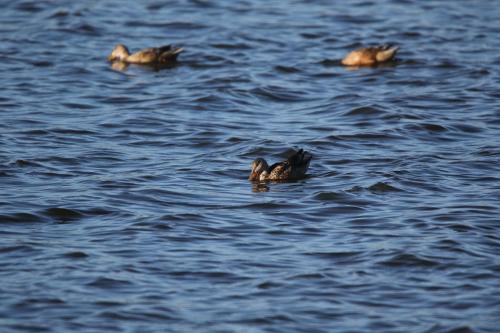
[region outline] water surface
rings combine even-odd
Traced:
[[[92,1],[68,3],[28,1],[6,2],[0,14],[0,168],[0,327],[2,332],[437,332],[447,333],[498,332],[500,313],[500,225],[500,96],[499,9],[493,1],[353,1],[333,4],[329,1],[217,1]],[[308,177],[300,182],[258,185],[247,182],[251,160],[263,156],[273,163],[300,146],[314,155]],[[159,71],[131,66],[124,71],[114,71],[104,59],[118,41],[134,49],[171,43],[185,47],[176,67]],[[358,45],[396,42],[401,48],[397,61],[385,66],[352,70],[341,67],[337,61]]]

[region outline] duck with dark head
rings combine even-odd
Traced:
[[[270,167],[264,158],[259,158],[255,159],[252,164],[252,169],[249,178],[252,181],[291,181],[305,178],[308,167],[312,158],[312,155],[302,149],[300,149],[292,154],[287,160],[273,164]]]

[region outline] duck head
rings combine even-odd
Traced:
[[[263,180],[263,179],[267,173],[268,165],[266,161],[262,158],[256,158],[252,163],[252,169],[249,178],[249,180],[253,181],[258,180]]]
[[[125,45],[121,44],[117,44],[110,55],[108,57],[108,61],[125,61],[129,55],[129,51]]]

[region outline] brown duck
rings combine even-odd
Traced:
[[[122,44],[117,44],[112,52],[108,57],[108,61],[114,62],[118,61],[126,63],[147,65],[158,64],[168,64],[176,61],[178,54],[182,52],[183,48],[168,45],[156,48],[146,48],[131,54],[126,46]]]
[[[269,167],[266,161],[262,158],[255,159],[252,164],[252,170],[248,180],[255,181],[287,181],[296,180],[304,178],[310,162],[312,158],[312,155],[302,149],[293,153],[287,160],[273,164]]]
[[[382,45],[383,46],[377,46],[361,48],[355,50],[351,52],[345,56],[341,63],[346,66],[373,66],[385,62],[390,61],[394,57],[396,53],[399,48],[398,46]]]

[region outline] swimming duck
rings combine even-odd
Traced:
[[[341,62],[343,65],[350,66],[371,66],[391,60],[395,55],[399,47],[397,46],[385,45],[377,46],[361,48],[355,50],[349,53]]]
[[[281,181],[296,180],[304,178],[310,162],[312,158],[312,155],[302,149],[293,153],[287,160],[273,164],[269,167],[266,161],[262,158],[258,158],[253,161],[251,173],[248,180],[255,181],[264,181],[268,180],[273,181]]]
[[[125,45],[121,44],[117,44],[110,55],[108,57],[108,61],[114,62],[115,61],[119,61],[127,63],[138,64],[163,64],[170,63],[176,61],[178,54],[183,51],[183,48],[168,45],[156,48],[146,48],[132,54],[131,55],[129,51]]]

